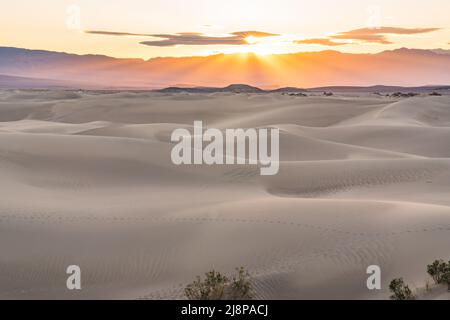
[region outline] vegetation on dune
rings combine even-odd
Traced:
[[[414,300],[415,298],[411,290],[407,284],[405,284],[402,278],[396,278],[391,281],[389,285],[389,289],[392,293],[392,294],[389,299],[396,300]]]
[[[231,278],[214,270],[207,272],[203,278],[197,276],[195,281],[186,286],[184,292],[187,299],[192,300],[249,300],[253,298],[253,291],[252,284],[249,273],[242,267],[236,269],[236,274]],[[427,266],[427,272],[434,281],[436,285],[446,285],[450,292],[450,263],[441,259],[434,261]],[[389,285],[389,289],[391,293],[390,300],[415,300],[416,296],[408,285],[402,278],[394,278]],[[427,291],[430,291],[430,289],[427,281]]]
[[[449,292],[450,290],[450,260],[448,263],[444,262],[441,258],[441,260],[436,260],[431,264],[427,266],[427,271],[428,273],[432,278],[436,284],[446,284],[448,287]]]
[[[440,260],[436,260],[432,263],[428,265],[427,266],[427,273],[429,274],[436,284],[441,284],[443,280],[443,276],[445,275],[446,270],[448,266],[442,259]]]
[[[405,97],[403,98],[413,97],[419,95],[418,93],[410,92],[408,93],[396,92],[391,94],[391,97]]]
[[[446,263],[441,259],[432,262],[431,264],[427,265],[427,272],[434,281],[436,285],[447,285],[448,292],[450,289],[450,261]],[[408,285],[404,283],[403,278],[396,278],[391,281],[389,287],[392,294],[390,297],[393,300],[410,300],[415,299],[415,297]],[[427,291],[430,291],[429,287],[427,282]]]
[[[204,280],[199,276],[197,276],[196,280],[190,284],[185,289],[185,296],[190,300],[248,300],[252,299],[252,288],[249,273],[242,267],[236,269],[237,273],[231,280],[229,278],[222,274],[213,270],[206,273]]]

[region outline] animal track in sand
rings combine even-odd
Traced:
[[[352,232],[347,230],[343,230],[330,227],[301,223],[290,221],[263,219],[241,219],[219,218],[197,217],[184,218],[180,217],[177,218],[173,217],[168,218],[164,217],[143,217],[107,216],[82,215],[68,216],[64,216],[57,214],[45,213],[31,215],[13,214],[0,214],[0,222],[5,223],[19,222],[35,224],[53,224],[91,222],[116,224],[131,223],[135,223],[139,224],[143,222],[164,223],[182,223],[193,224],[216,223],[259,224],[280,225],[284,226],[316,230],[324,232],[330,232],[358,236],[370,236],[379,237],[394,236],[411,233],[442,231],[450,230],[450,224],[447,224],[414,229],[406,229],[393,232]]]

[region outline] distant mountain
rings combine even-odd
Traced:
[[[307,91],[309,90],[301,88],[293,87],[283,87],[281,88],[270,90],[270,92],[281,93],[302,93]]]
[[[280,86],[279,92],[288,92],[298,88],[307,88],[325,86],[370,86],[376,84],[384,84],[390,86],[419,86],[427,84],[450,84],[450,55],[434,50],[400,49],[373,54],[352,54],[329,50],[328,51],[270,55],[261,57],[255,54],[224,54],[196,57],[166,57],[147,60],[137,59],[120,59],[99,55],[80,55],[48,51],[4,47],[0,47],[0,74],[19,77],[46,79],[76,83],[78,87],[121,88],[152,89],[168,87],[176,83],[193,83],[204,88],[195,90],[211,90],[205,87],[223,88],[230,83],[245,83],[254,87],[239,86],[228,88],[229,91],[254,92],[256,87],[273,87],[274,82]]]
[[[252,86],[240,84],[233,84],[226,87],[169,87],[155,91],[166,93],[221,93],[225,92],[242,93],[277,93],[296,94],[324,92],[347,93],[390,93],[399,92],[430,93],[436,91],[442,91],[450,93],[450,86],[427,86],[411,87],[389,86],[380,85],[363,87],[364,86],[333,86],[309,88],[307,89],[292,87],[287,87],[271,90],[265,90]]]
[[[430,51],[433,51],[434,53],[443,54],[450,55],[450,50],[440,49],[434,49]]]
[[[273,92],[284,93],[293,93],[304,92],[307,90],[291,87],[287,88],[283,88],[272,90],[264,90],[260,88],[248,85],[242,84],[232,84],[225,87],[169,87],[162,89],[156,91],[166,93],[221,93],[227,93],[225,92],[234,93],[269,93]]]
[[[259,88],[252,86],[244,84],[232,84],[222,89],[225,91],[228,92],[249,93],[254,93],[263,92],[263,90]]]
[[[5,89],[14,89],[18,88],[23,89],[63,89],[86,88],[96,88],[96,85],[90,85],[87,83],[79,83],[71,81],[60,80],[46,79],[34,78],[3,75],[0,74],[0,88]]]
[[[232,84],[226,87],[170,87],[159,90],[159,92],[168,93],[186,92],[197,93],[207,93],[222,92],[245,93],[261,93],[265,92],[265,91],[257,87],[252,86],[244,84]]]
[[[49,51],[39,50],[33,50],[5,47],[0,47],[0,74],[14,76],[44,79],[50,79],[53,81],[64,81],[75,82],[85,87],[91,87],[94,85],[101,87],[113,87],[117,86],[124,87],[149,87],[145,83],[145,79],[135,79],[134,75],[138,73],[140,64],[145,60],[137,59],[120,59],[99,55],[80,55]]]

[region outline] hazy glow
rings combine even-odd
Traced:
[[[78,53],[83,54],[87,53],[104,54],[119,57],[140,57],[209,55],[213,53],[250,52],[259,54],[286,53],[302,51],[314,51],[338,48],[317,44],[293,44],[294,40],[323,38],[333,34],[376,25],[404,28],[444,28],[444,30],[421,34],[388,36],[393,44],[362,43],[346,39],[341,41],[346,43],[338,47],[339,51],[350,52],[376,52],[400,47],[449,49],[450,33],[450,0],[379,0],[375,2],[371,0],[317,0],[313,1],[287,0],[266,1],[254,0],[243,1],[239,0],[114,0],[20,0],[10,1],[4,0],[0,13],[0,45]],[[237,45],[185,45],[161,47],[141,45],[140,41],[155,40],[149,37],[86,34],[82,30],[101,30],[142,34],[163,34],[196,33],[214,36],[229,35],[234,32],[251,30],[279,34],[279,37],[261,37],[250,36],[246,38],[247,44]]]

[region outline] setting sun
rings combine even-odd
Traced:
[[[254,44],[258,42],[258,38],[254,36],[250,36],[246,38],[245,39],[248,44]]]
[[[226,48],[222,51],[225,53],[253,53],[259,55],[267,55],[279,53],[283,51],[282,46],[287,43],[285,38],[284,40],[282,36],[259,37],[251,35],[244,39],[246,43],[244,45]]]

